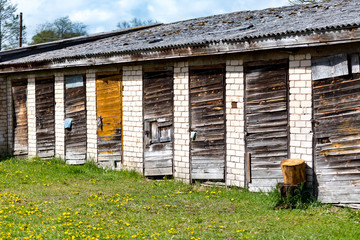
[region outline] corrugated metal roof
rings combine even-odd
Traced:
[[[2,65],[33,62],[52,61],[68,58],[80,58],[97,55],[129,53],[143,51],[154,51],[171,48],[179,48],[189,46],[203,45],[222,42],[241,41],[248,39],[287,35],[320,31],[331,29],[338,29],[359,27],[360,23],[360,1],[356,0],[335,0],[328,3],[321,3],[305,5],[297,5],[253,11],[244,11],[194,19],[166,24],[156,26],[149,28],[113,36],[75,45],[32,55],[1,63]]]

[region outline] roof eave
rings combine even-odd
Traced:
[[[309,47],[324,46],[347,43],[360,42],[360,28],[349,28],[347,29],[329,30],[317,32],[309,32],[293,35],[290,34],[286,35],[263,37],[248,39],[215,42],[215,43],[197,44],[179,47],[165,48],[144,49],[127,52],[114,52],[103,54],[88,56],[78,56],[70,58],[55,59],[39,62],[29,62],[18,64],[0,65],[0,73],[23,72],[50,69],[57,69],[73,67],[80,67],[99,66],[103,65],[131,63],[142,61],[149,61],[167,59],[174,59],[203,56],[253,52],[254,51],[284,49],[292,49]]]

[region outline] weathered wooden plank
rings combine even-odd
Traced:
[[[71,128],[65,130],[65,148],[66,162],[69,164],[81,164],[85,163],[86,159],[87,136],[86,113],[86,97],[85,80],[83,75],[76,75],[72,76],[65,76],[65,119],[72,118],[72,124]]]
[[[150,69],[144,71],[144,125],[145,129],[144,150],[144,172],[145,176],[156,176],[173,175],[173,71],[171,67],[166,69]]]
[[[246,126],[246,152],[251,155],[251,163],[248,168],[251,173],[251,178],[248,185],[250,190],[269,190],[275,187],[276,183],[282,180],[282,174],[280,166],[280,162],[288,158],[288,83],[287,75],[288,73],[288,64],[286,60],[270,61],[245,63],[246,98],[245,118]]]
[[[48,78],[36,79],[35,85],[36,99],[36,123],[37,155],[42,158],[50,158],[55,156],[55,106],[54,83],[54,78],[49,76]]]
[[[98,161],[103,163],[109,161],[108,165],[114,167],[115,161],[120,162],[122,161],[122,76],[117,72],[105,72],[103,73],[98,73],[96,81],[97,109],[98,129],[97,127],[98,140],[97,138],[98,146]]]
[[[347,75],[348,66],[340,64],[338,67],[346,68],[343,72],[343,76],[322,79],[313,82],[314,105],[315,152],[316,177],[319,186],[318,189],[319,200],[326,203],[360,203],[360,125],[360,78],[358,74],[351,75]],[[357,62],[352,62],[353,69]],[[338,73],[342,73],[339,69]]]
[[[27,156],[28,152],[28,132],[27,109],[27,79],[21,79],[23,80],[12,81],[12,89],[13,111],[13,128],[14,142],[13,155],[15,156],[22,157]]]
[[[190,125],[191,131],[196,132],[196,139],[191,139],[191,148],[190,152],[191,160],[191,178],[201,180],[225,180],[225,118],[224,89],[224,80],[225,72],[224,66],[212,66],[214,67],[192,68],[190,70],[190,110],[191,118]]]

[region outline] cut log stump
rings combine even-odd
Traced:
[[[300,159],[288,159],[281,162],[281,166],[284,180],[284,184],[289,185],[297,185],[302,183],[306,181],[305,162],[304,160]]]
[[[290,197],[294,196],[295,190],[299,188],[299,185],[288,185],[283,183],[279,183],[278,186],[278,190],[280,193],[283,199],[288,199]]]

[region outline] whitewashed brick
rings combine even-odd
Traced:
[[[142,65],[137,65],[135,66],[123,66],[123,89],[124,87],[123,96],[123,153],[124,157],[123,162],[124,167],[129,169],[133,169],[141,173],[143,172],[143,125],[142,121],[143,117],[142,110],[142,85]]]
[[[290,91],[291,95],[289,104],[290,108],[290,158],[300,158],[306,161],[308,167],[312,167],[312,128],[311,124],[312,112],[312,99],[311,66],[311,54],[299,54],[289,56],[290,63],[289,64],[290,67],[289,71]],[[308,179],[312,177],[312,171],[308,171]]]

